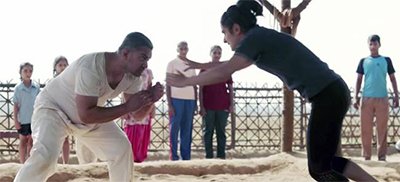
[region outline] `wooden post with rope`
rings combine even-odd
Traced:
[[[296,8],[291,8],[291,0],[281,0],[282,11],[280,11],[266,0],[261,0],[261,2],[269,11],[280,24],[280,31],[290,34],[294,37],[295,36],[300,19],[300,13],[304,10],[311,0],[303,0]],[[283,111],[283,117],[281,137],[282,138],[281,147],[281,152],[291,152],[292,150],[294,128],[293,130],[294,122],[294,94],[292,90],[291,92],[285,84],[283,87],[283,104],[284,102]]]

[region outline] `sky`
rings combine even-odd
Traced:
[[[151,39],[154,45],[153,56],[149,62],[149,66],[153,71],[156,81],[164,81],[167,63],[177,56],[176,46],[179,41],[187,41],[189,45],[188,58],[200,62],[210,62],[209,50],[212,45],[221,45],[223,50],[222,55],[222,60],[228,60],[233,54],[229,46],[223,43],[223,36],[219,22],[221,15],[230,5],[234,4],[237,0],[94,0],[34,0],[14,0],[12,1],[0,1],[0,82],[12,80],[17,83],[19,76],[19,64],[28,61],[34,65],[33,79],[43,81],[52,77],[52,66],[55,56],[64,55],[71,63],[86,53],[107,51],[112,52],[117,50],[123,39],[128,33],[138,31],[143,33]],[[343,77],[350,87],[354,87],[357,76],[355,72],[360,59],[369,55],[367,39],[370,34],[380,34],[382,46],[380,50],[381,55],[391,57],[396,70],[400,70],[400,40],[398,24],[400,16],[397,12],[400,4],[400,0],[313,0],[302,13],[296,37],[334,70]],[[233,75],[234,81],[259,85],[275,85],[281,83],[278,79],[268,73],[260,70],[254,65]],[[258,24],[270,28],[278,29],[277,23],[264,7],[264,16],[258,18]],[[280,9],[280,0],[269,1]],[[292,0],[292,6],[296,6],[302,1],[298,0]]]

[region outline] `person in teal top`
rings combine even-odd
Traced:
[[[15,127],[19,134],[19,140],[20,138],[19,147],[20,163],[24,163],[29,155],[31,147],[32,149],[31,126],[31,120],[33,112],[33,107],[36,97],[40,91],[40,86],[31,80],[33,70],[33,66],[30,62],[26,62],[21,64],[19,69],[20,77],[22,82],[16,85],[14,89],[13,104],[14,102],[14,117]]]
[[[386,161],[387,145],[387,129],[389,114],[389,107],[386,76],[388,75],[392,84],[394,93],[393,104],[394,107],[398,107],[398,95],[397,82],[395,76],[395,71],[391,59],[388,57],[381,56],[379,53],[379,49],[381,45],[380,38],[378,35],[371,35],[368,39],[368,43],[370,51],[370,56],[367,57],[360,60],[357,70],[358,77],[357,77],[355,97],[356,101],[353,106],[358,110],[360,103],[360,98],[359,94],[363,78],[364,76],[364,85],[362,94],[361,113],[361,128],[362,150],[362,154],[365,160],[371,160],[372,140],[374,121],[374,115],[376,118],[377,141],[378,153],[378,160],[382,161]]]

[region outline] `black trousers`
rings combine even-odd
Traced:
[[[311,114],[309,120],[307,134],[307,146],[308,166],[311,176],[318,181],[348,181],[342,174],[348,160],[344,158],[335,156],[336,151],[339,143],[341,130],[344,117],[347,112],[351,102],[350,92],[346,84],[342,79],[338,79],[329,85],[318,94],[310,99],[312,106]]]

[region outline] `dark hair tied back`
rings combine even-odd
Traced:
[[[258,16],[262,15],[263,9],[261,5],[255,1],[253,0],[239,0],[236,4],[237,7],[241,10],[252,13],[254,16]]]
[[[240,0],[234,5],[230,6],[222,16],[221,19],[221,25],[228,28],[228,29],[232,29],[233,25],[234,24],[238,24],[243,32],[246,32],[257,25],[257,21],[256,16],[262,15],[263,8],[260,4],[253,0]]]

